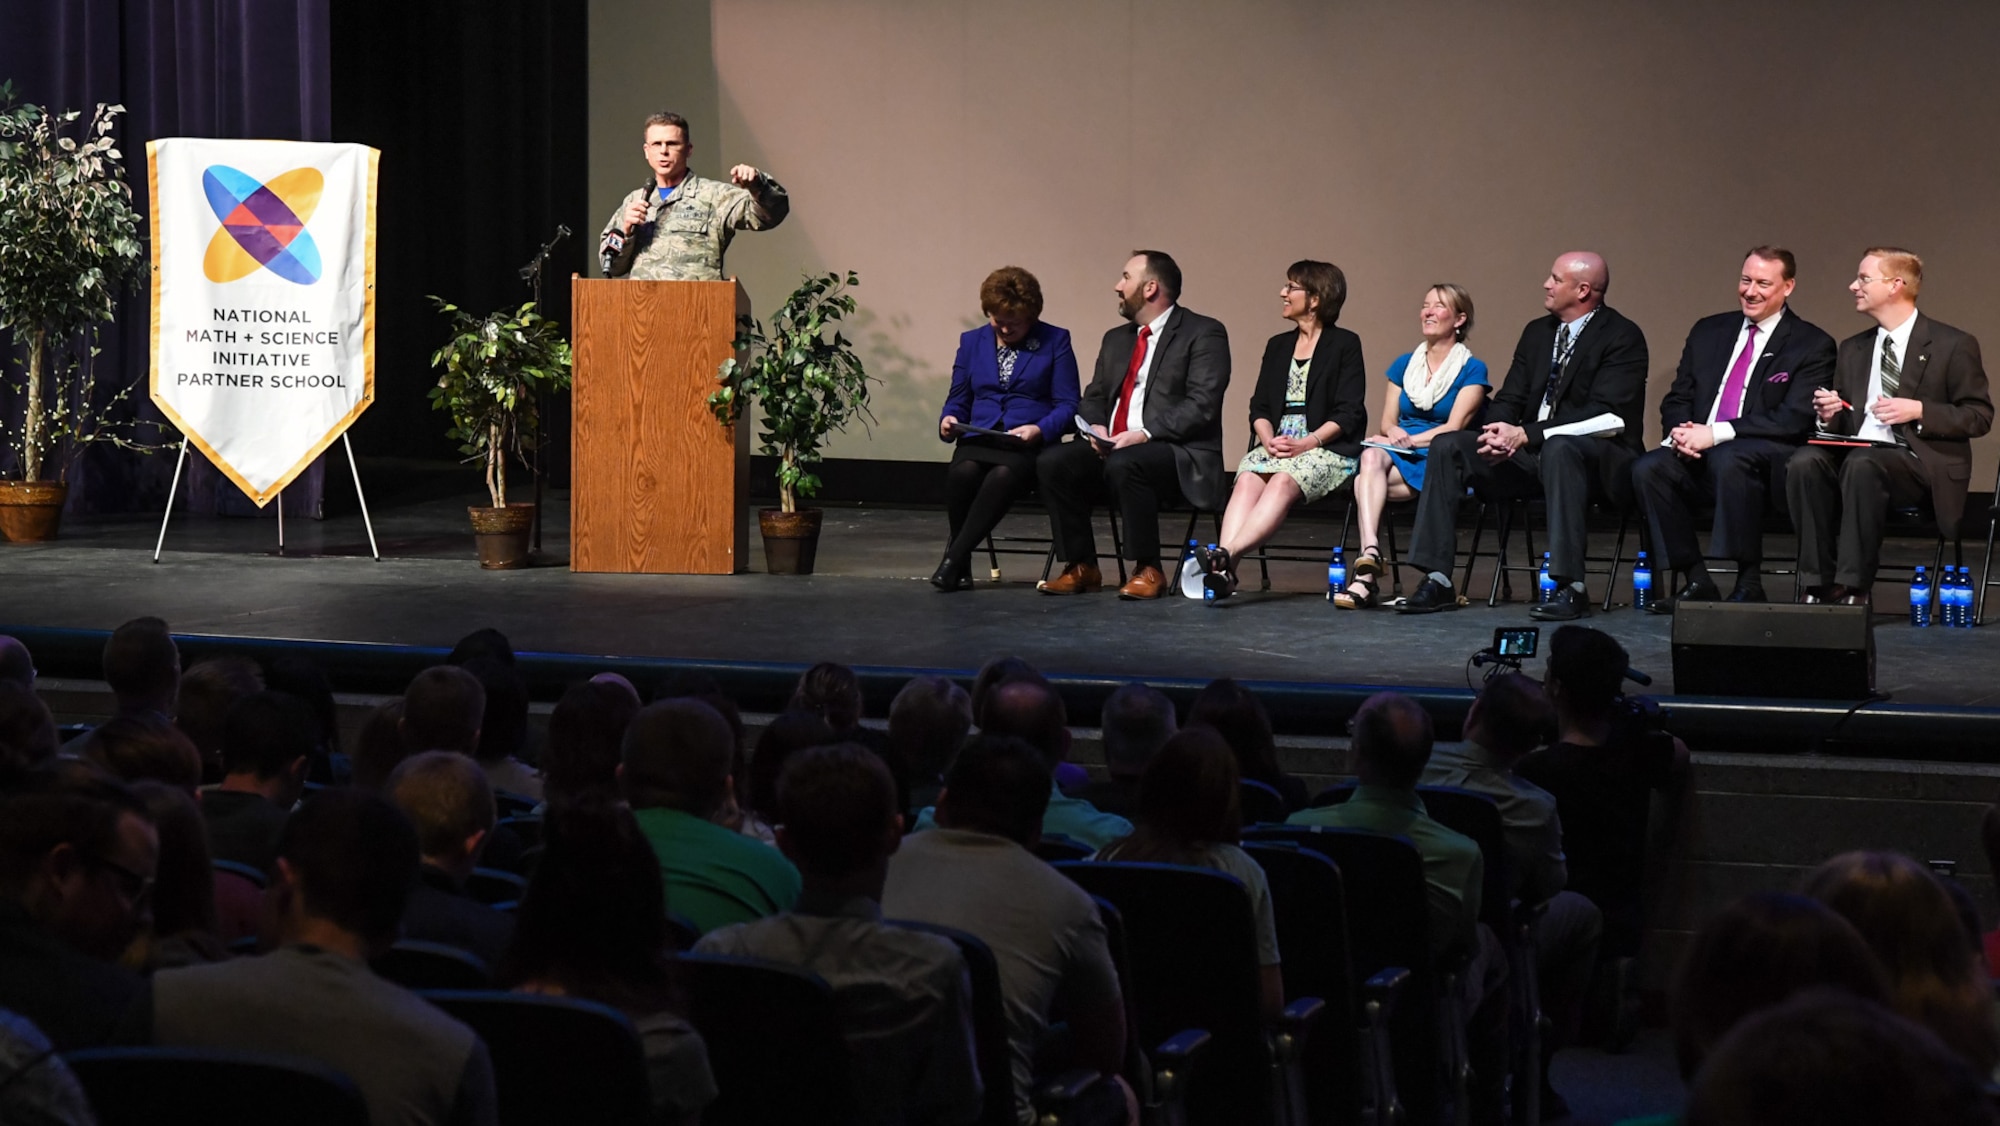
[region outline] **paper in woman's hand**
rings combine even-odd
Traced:
[[[1026,440],[1007,431],[991,429],[961,422],[954,424],[953,431],[954,439],[966,436],[976,436],[994,439],[1011,444],[1022,445],[1026,444]]]

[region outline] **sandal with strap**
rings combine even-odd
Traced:
[[[1358,578],[1379,575],[1386,571],[1385,561],[1378,547],[1371,546],[1362,550],[1355,559],[1352,569],[1354,576]]]
[[[1339,610],[1356,610],[1372,608],[1377,605],[1379,596],[1373,573],[1368,575],[1358,575],[1350,581],[1349,588],[1336,593],[1331,600]],[[1358,595],[1354,590],[1355,586],[1361,588]]]
[[[1194,555],[1200,567],[1204,572],[1215,574],[1234,571],[1234,562],[1228,549],[1214,545],[1204,546],[1197,544],[1194,549]]]

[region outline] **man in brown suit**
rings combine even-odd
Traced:
[[[1977,340],[1969,334],[1918,313],[1923,263],[1915,254],[1890,246],[1867,250],[1850,289],[1857,311],[1874,319],[1876,326],[1840,342],[1832,388],[1815,391],[1813,406],[1821,430],[1879,444],[1856,447],[1807,445],[1788,460],[1787,497],[1799,540],[1799,573],[1808,601],[1866,604],[1877,570],[1886,514],[1891,506],[1912,506],[1928,494],[1940,529],[1955,530],[1962,519],[1971,467],[1970,441],[1988,432],[1994,413]]]

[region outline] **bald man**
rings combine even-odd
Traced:
[[[1401,612],[1420,614],[1455,609],[1465,603],[1449,576],[1455,560],[1457,507],[1467,485],[1477,483],[1492,495],[1545,495],[1552,574],[1558,584],[1550,602],[1534,606],[1530,614],[1540,620],[1570,621],[1590,613],[1584,581],[1588,505],[1593,498],[1625,505],[1631,499],[1630,466],[1641,452],[1648,349],[1640,327],[1605,304],[1609,269],[1600,254],[1576,250],[1558,256],[1543,284],[1547,314],[1525,326],[1503,385],[1489,406],[1483,429],[1444,433],[1431,443],[1409,560],[1428,574]],[[1607,415],[1620,419],[1622,431],[1608,436],[1548,435],[1548,429]]]
[[[12,636],[0,635],[0,680],[14,682],[32,690],[36,677],[36,671],[31,654],[25,644]]]

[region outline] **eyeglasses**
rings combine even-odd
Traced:
[[[1903,279],[1896,277],[1872,277],[1862,274],[1857,276],[1854,280],[1856,284],[1864,288],[1874,282],[1899,282]]]
[[[104,856],[95,854],[83,854],[89,862],[112,873],[117,879],[120,894],[127,902],[136,905],[148,898],[154,890],[155,879],[136,872]]]
[[[1296,283],[1288,283],[1280,289],[1282,293],[1303,293],[1307,292],[1304,286]]]

